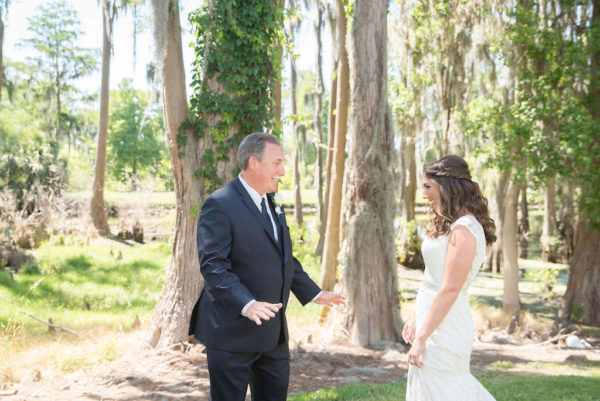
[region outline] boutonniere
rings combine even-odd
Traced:
[[[273,202],[276,207],[276,209],[275,209],[277,214],[281,214],[283,211],[283,197],[280,192],[276,192],[272,194],[272,198],[271,198]]]

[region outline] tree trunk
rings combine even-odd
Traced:
[[[520,302],[518,285],[519,281],[518,254],[517,249],[517,220],[518,200],[521,184],[510,178],[504,200],[504,215],[502,231],[502,240],[503,266],[504,280],[503,303],[503,308],[504,312],[513,317],[513,321],[518,321],[520,310]]]
[[[329,98],[327,128],[327,146],[326,159],[325,182],[325,190],[322,211],[320,216],[319,239],[315,252],[317,255],[322,257],[323,253],[325,234],[325,230],[327,222],[331,183],[333,156],[334,141],[335,137],[336,114],[335,110],[337,99],[337,88],[338,82],[337,78],[339,54],[338,46],[336,44],[336,26],[334,17],[329,19],[332,36],[333,47],[332,56],[332,78]]]
[[[349,98],[349,74],[348,55],[346,45],[346,30],[347,24],[344,5],[341,0],[336,0],[337,26],[337,41],[339,48],[338,81],[335,120],[335,137],[333,149],[329,195],[327,210],[327,221],[325,235],[324,248],[321,268],[320,287],[325,290],[331,290],[335,284],[339,249],[341,207],[344,171],[348,104]]]
[[[324,89],[322,67],[322,41],[321,37],[323,21],[323,11],[321,3],[317,4],[317,20],[315,24],[315,32],[317,39],[316,55],[317,63],[316,62],[317,70],[316,95],[314,125],[314,131],[317,137],[316,152],[315,185],[317,194],[316,211],[317,218],[321,219],[323,212],[323,151],[322,147],[323,143],[322,112],[323,93]]]
[[[110,228],[108,224],[104,199],[104,191],[107,141],[109,96],[109,82],[112,34],[112,30],[114,14],[109,0],[103,0],[102,6],[103,16],[103,54],[100,105],[98,136],[93,185],[93,192],[90,204],[90,211],[93,224],[99,234],[104,236],[110,234]]]
[[[385,341],[400,341],[401,327],[393,236],[394,186],[391,170],[394,149],[391,122],[387,102],[387,0],[356,0],[354,10],[351,39],[352,137],[349,158],[347,203],[350,216],[345,243],[346,264],[342,275],[343,283],[348,299],[345,327],[349,332],[353,343],[362,346],[372,346]]]
[[[402,146],[401,155],[402,159],[403,181],[401,179],[403,196],[401,198],[401,205],[402,223],[398,235],[399,239],[398,262],[410,268],[424,268],[424,262],[422,254],[420,250],[420,241],[418,235],[415,217],[416,185],[415,134],[416,126],[414,122],[406,124],[402,139]]]
[[[548,262],[556,262],[556,244],[554,244],[553,239],[556,233],[556,229],[555,194],[556,194],[555,187],[555,178],[551,177],[548,181],[547,185],[544,190],[544,217],[541,237],[540,242],[542,260]]]
[[[489,252],[488,252],[486,265],[495,273],[499,273],[502,269],[503,261],[503,256],[502,252],[503,248],[503,228],[505,219],[504,216],[504,204],[505,196],[510,176],[510,172],[503,172],[495,179],[493,184],[494,190],[493,196],[489,198],[490,203],[489,208],[491,216],[494,220],[496,225],[496,234],[497,240],[493,243]],[[495,175],[496,175],[496,172],[491,172]]]
[[[291,79],[291,94],[292,114],[294,119],[292,125],[292,129],[294,148],[293,175],[294,199],[295,197],[294,208],[294,217],[298,225],[302,225],[303,219],[301,193],[301,183],[299,167],[299,143],[298,138],[300,127],[295,119],[297,116],[297,103],[296,98],[297,78],[296,65],[293,55],[290,55]],[[294,33],[295,27],[291,26],[290,28],[291,34],[291,43],[294,43]]]
[[[3,54],[3,46],[4,26],[3,17],[4,16],[0,15],[0,108],[1,106],[2,95],[3,81],[4,75]],[[2,134],[0,131],[0,146],[1,144]]]
[[[282,100],[282,92],[281,88],[282,78],[281,76],[283,68],[279,68],[278,74],[275,83],[274,98],[274,117],[275,123],[274,125],[276,129],[281,129]],[[278,52],[277,54],[278,60],[276,60],[278,66],[282,67],[283,55],[283,46],[280,42],[277,47],[278,47]],[[282,9],[284,8],[284,0],[279,0],[278,6]],[[281,24],[282,32],[284,23],[282,14]]]
[[[525,183],[521,192],[521,199],[519,203],[520,219],[519,217],[518,233],[519,257],[527,260],[528,254],[528,240],[530,233],[528,214],[527,188],[527,184]]]
[[[573,181],[569,179],[565,179],[562,186],[559,187],[561,192],[559,196],[561,197],[563,206],[561,209],[559,221],[557,223],[557,228],[558,232],[562,237],[564,241],[564,262],[569,263],[574,251],[574,246],[575,224],[574,220],[576,216],[574,202],[574,194],[575,190]]]
[[[196,243],[196,233],[197,219],[204,194],[203,182],[194,176],[200,153],[200,141],[191,132],[184,132],[188,139],[181,153],[177,139],[178,129],[186,119],[188,110],[182,50],[178,0],[153,0],[155,30],[162,81],[162,94],[169,145],[169,151],[173,168],[176,197],[176,225],[170,262],[166,272],[163,290],[154,311],[147,342],[151,347],[162,346],[186,340],[188,336],[188,322],[195,302],[200,292],[203,282],[199,267]]]
[[[580,211],[575,234],[574,254],[570,262],[568,285],[561,303],[558,319],[562,325],[572,322],[596,325],[600,325],[600,232],[591,228],[589,219],[584,213]]]

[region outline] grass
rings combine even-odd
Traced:
[[[29,366],[51,367],[54,372],[70,372],[114,360],[126,345],[119,341],[118,333],[132,331],[136,315],[142,322],[149,317],[162,288],[164,269],[170,254],[170,246],[163,241],[139,245],[130,245],[101,238],[91,243],[84,242],[76,237],[54,237],[52,241],[43,245],[34,252],[37,263],[27,266],[19,273],[12,275],[5,271],[0,272],[0,382],[21,379]],[[61,331],[49,332],[47,326],[19,312],[25,312],[46,321],[50,318],[57,324],[77,332],[78,336]]]
[[[320,260],[314,253],[318,239],[318,235],[315,235],[316,229],[311,228],[315,226],[316,220],[314,216],[305,216],[305,223],[301,228],[296,224],[290,216],[288,219],[288,224],[290,228],[290,235],[292,240],[294,255],[302,264],[304,270],[315,282],[319,283],[320,273]],[[292,319],[296,319],[301,324],[304,322],[315,322],[321,313],[322,307],[313,303],[308,304],[303,307],[294,296],[290,296],[290,300],[285,314]]]
[[[530,363],[516,364],[512,362],[501,361],[492,364],[492,369],[477,378],[498,401],[600,401],[600,367],[597,361],[581,364]],[[400,381],[395,383],[377,384],[354,384],[338,388],[324,389],[312,392],[298,394],[287,399],[293,401],[387,401],[404,399],[406,394],[406,381]]]
[[[104,196],[105,201],[108,205],[129,206],[156,206],[175,207],[175,194],[173,191],[163,192],[127,192],[105,191]],[[79,191],[77,192],[68,192],[64,196],[76,199],[85,199],[89,200],[91,197],[91,191]]]
[[[37,265],[28,266],[29,273],[20,273],[12,276],[5,271],[0,272],[0,296],[4,301],[0,306],[0,326],[11,322],[24,325],[30,333],[47,329],[37,322],[18,313],[24,311],[45,319],[51,317],[59,324],[64,324],[77,329],[100,325],[118,328],[133,321],[134,316],[148,313],[152,308],[161,289],[164,267],[170,254],[170,248],[167,243],[161,242],[130,246],[115,241],[103,240],[88,244],[78,244],[76,238],[70,238],[62,245],[50,242],[43,245],[35,251]]]

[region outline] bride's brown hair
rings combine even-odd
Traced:
[[[471,179],[468,163],[459,156],[449,155],[424,167],[424,175],[439,184],[440,194],[440,213],[433,209],[434,216],[426,222],[425,230],[429,237],[436,238],[440,235],[447,235],[450,231],[450,225],[455,221],[466,211],[474,215],[483,227],[487,244],[493,243],[496,239],[494,221],[489,217],[488,202],[481,192],[478,184]]]

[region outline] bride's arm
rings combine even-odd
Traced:
[[[432,305],[424,322],[416,335],[413,346],[409,352],[408,357],[409,361],[413,360],[418,366],[422,366],[422,357],[425,350],[425,344],[428,338],[444,319],[460,292],[470,270],[471,269],[476,250],[476,239],[466,227],[457,225],[451,233],[447,253],[444,279],[441,287],[434,299]]]

